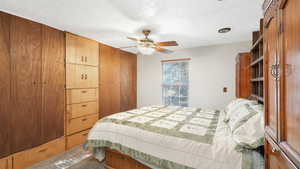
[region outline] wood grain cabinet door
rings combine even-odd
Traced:
[[[82,85],[85,83],[85,66],[73,64],[66,64],[66,87],[67,89],[82,88],[86,88]]]
[[[45,143],[49,141],[60,137],[64,135],[64,96],[65,74],[64,60],[65,56],[64,33],[61,31],[45,26],[42,26],[42,57],[43,65],[42,69],[43,101],[43,109],[41,117],[42,124],[42,143]]]
[[[0,158],[9,154],[10,152],[9,140],[10,130],[10,123],[9,125],[10,119],[10,80],[11,82],[10,66],[10,15],[5,14],[1,12],[0,13],[0,64],[1,62],[0,71],[0,125]]]
[[[84,75],[84,79],[83,86],[85,88],[97,88],[99,86],[99,82],[98,78],[99,76],[98,74],[99,70],[98,72],[98,67],[90,66],[84,66],[85,71]]]
[[[75,35],[68,33],[66,33],[66,63],[81,63],[80,56],[79,58],[80,54],[78,52],[79,45],[78,41],[78,37]]]
[[[83,64],[93,66],[98,66],[99,62],[99,44],[95,41],[83,38],[80,38],[80,51],[81,57],[80,55],[81,63]]]
[[[29,148],[36,146],[41,142],[41,123],[42,99],[41,71],[42,67],[41,50],[41,25],[37,23],[17,17],[12,17],[11,20],[10,32],[11,62],[11,113],[10,122],[12,127],[11,130],[12,135],[11,140],[11,153],[17,152]]]
[[[265,71],[264,71],[266,81],[265,86],[265,97],[265,110],[266,130],[270,136],[272,136],[274,140],[277,140],[278,124],[278,120],[277,122],[278,117],[277,108],[278,103],[277,98],[277,90],[278,82],[276,78],[274,76],[275,66],[277,65],[278,61],[277,57],[278,55],[277,49],[278,37],[279,32],[278,31],[278,21],[277,17],[273,17],[270,21],[268,25],[265,26],[264,43],[264,59],[265,65],[264,67]]]
[[[121,89],[120,92],[121,96],[120,97],[121,101],[120,106],[121,104],[121,110],[119,111],[124,111],[136,108],[136,104],[137,100],[136,101],[137,95],[136,91],[137,87],[137,56],[133,54],[123,51],[121,51],[120,60],[121,61],[120,66],[121,66],[120,70],[120,85]]]
[[[300,15],[299,11],[300,7],[300,0],[286,0],[282,2],[280,11],[282,28],[280,36],[281,38],[281,56],[280,63],[281,67],[280,96],[281,107],[280,108],[280,121],[282,122],[280,125],[280,143],[284,150],[287,154],[298,166],[300,169],[300,104],[300,38]]]

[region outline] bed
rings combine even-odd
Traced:
[[[89,134],[86,146],[94,149],[94,156],[99,160],[105,160],[107,168],[124,169],[144,169],[148,168],[161,169],[259,169],[264,167],[264,161],[262,155],[252,149],[241,148],[233,138],[231,130],[226,121],[226,114],[222,111],[206,109],[185,107],[172,106],[154,105],[111,115],[98,121],[92,129]]]

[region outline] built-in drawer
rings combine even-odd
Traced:
[[[84,102],[97,101],[98,99],[98,89],[96,88],[92,89],[68,89],[66,93],[67,97],[67,104],[81,103]]]
[[[95,102],[91,102],[79,103],[75,104],[67,105],[68,118],[71,119],[72,119],[85,116],[88,115],[94,114],[98,114],[98,102],[94,101]]]
[[[0,159],[0,169],[12,169],[12,158],[11,157],[8,157]]]
[[[86,116],[73,119],[68,120],[67,127],[67,135],[69,135],[85,130],[90,128],[98,121],[99,117],[99,115],[98,114],[94,114],[92,115]]]
[[[37,147],[27,150],[17,153],[13,155],[13,168],[16,169],[22,169],[30,166],[38,162],[45,160],[49,158],[65,151],[65,138],[63,137],[58,139],[57,139]]]
[[[87,131],[80,132],[78,133],[67,137],[67,149],[69,149],[78,145],[83,144],[84,144],[87,138],[88,134],[90,130],[85,130]]]

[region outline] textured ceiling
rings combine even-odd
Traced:
[[[251,32],[259,28],[259,20],[262,16],[261,4],[263,0],[166,0],[0,0],[0,10],[36,21],[54,27],[94,39],[112,46],[117,47],[132,45],[135,43],[126,39],[127,35],[138,38],[142,37],[141,30],[144,28],[149,28],[154,31],[150,36],[153,40],[158,41],[177,40],[180,46],[176,47],[170,47],[169,49],[191,48],[193,47],[242,41],[251,40]],[[232,31],[226,34],[220,34],[216,31],[222,27],[231,27]]]

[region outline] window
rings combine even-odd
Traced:
[[[163,104],[166,105],[184,106],[188,106],[188,104],[189,98],[188,100],[189,93],[188,95],[189,87],[189,63],[188,59],[183,59],[185,60],[171,61],[162,61],[162,74],[163,72],[162,78],[163,76],[162,85],[162,96]]]

